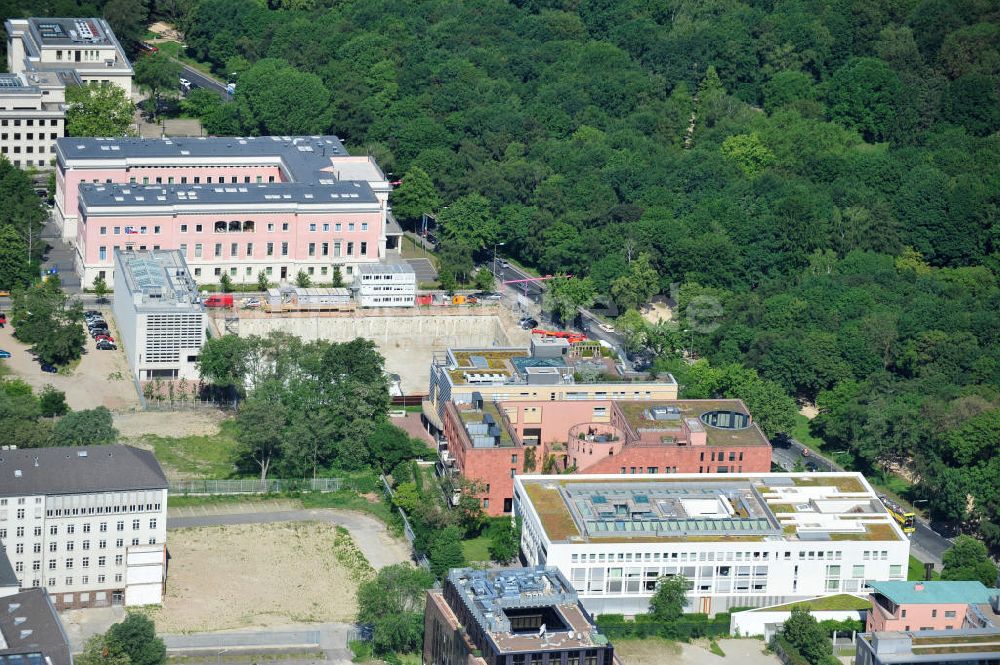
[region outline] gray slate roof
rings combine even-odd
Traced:
[[[122,445],[63,447],[8,450],[0,451],[0,496],[52,495],[168,488],[167,480],[152,452]]]
[[[56,140],[56,152],[66,159],[153,159],[193,157],[261,158],[266,157],[279,157],[293,180],[297,182],[313,182],[337,177],[331,172],[331,158],[349,156],[347,150],[337,136],[297,137],[173,137],[164,139],[148,138],[61,138]]]
[[[82,183],[79,189],[81,201],[88,207],[166,206],[198,204],[211,205],[289,204],[293,203],[305,205],[334,204],[377,204],[378,200],[368,183],[361,181],[348,181],[322,185],[297,183],[241,184],[204,184],[142,185]]]
[[[7,644],[7,648],[0,648],[0,656],[24,655],[26,658],[20,662],[30,665],[38,661],[32,656],[37,654],[43,658],[37,665],[45,665],[47,659],[53,665],[71,665],[70,648],[67,636],[46,590],[39,588],[33,588],[13,595],[0,598],[0,632]],[[7,663],[17,662],[12,659],[6,659]]]

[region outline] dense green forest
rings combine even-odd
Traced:
[[[935,517],[963,525],[1000,549],[1000,348],[998,344],[1000,205],[1000,4],[995,0],[667,0],[655,3],[636,0],[441,0],[422,2],[298,0],[172,0],[150,7],[151,16],[173,20],[185,31],[189,55],[238,81],[234,104],[202,103],[206,129],[218,133],[337,133],[354,151],[367,151],[404,182],[395,199],[403,223],[449,205],[441,219],[444,268],[490,254],[494,242],[505,242],[504,252],[542,271],[586,275],[598,294],[609,294],[639,259],[651,262],[663,293],[673,285],[721,304],[717,327],[670,336],[657,347],[663,367],[673,367],[681,345],[719,368],[740,364],[822,410],[811,427],[835,448],[850,450],[861,469],[904,468],[916,482],[909,499],[924,499]],[[24,13],[25,0],[1,0],[18,5],[9,11]]]

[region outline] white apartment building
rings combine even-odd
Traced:
[[[32,18],[10,19],[5,22],[7,37],[7,68],[9,72],[20,73],[51,71],[74,71],[82,83],[115,84],[122,88],[129,98],[132,94],[132,79],[134,71],[124,51],[107,22],[100,18]]]
[[[121,605],[160,604],[166,568],[167,481],[152,452],[121,445],[0,450],[0,541],[23,588],[45,587],[58,609]]]
[[[359,266],[354,282],[357,304],[362,307],[414,307],[417,286],[415,272],[408,263],[381,263],[379,264],[364,264]]]
[[[839,593],[864,593],[873,580],[906,580],[910,542],[860,473],[780,473],[776,474],[689,474],[558,476],[515,476],[514,481],[514,514],[523,518],[521,549],[528,565],[555,565],[568,577],[589,612],[630,614],[645,613],[659,577],[681,575],[689,582],[688,611],[712,614],[738,606],[761,607]]]
[[[195,282],[191,276],[182,253],[177,250],[122,251],[116,248],[114,252],[115,275],[113,310],[119,333],[118,343],[123,347],[134,375],[140,380],[167,379],[184,379],[197,381],[199,377],[197,361],[206,337],[207,316]]]
[[[106,21],[98,18],[28,18],[7,20],[4,24],[7,35],[7,68],[10,74],[0,74],[0,155],[5,155],[16,167],[45,169],[53,167],[56,159],[55,141],[65,135],[66,97],[65,93],[67,86],[85,84],[118,85],[131,97],[133,68]]]
[[[0,73],[0,155],[5,156],[16,167],[47,168],[55,159],[54,145],[57,138],[63,137],[65,124],[65,86],[73,82],[72,74],[63,72],[31,72],[15,74]]]

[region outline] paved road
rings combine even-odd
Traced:
[[[191,82],[193,88],[204,88],[215,92],[224,98],[228,99],[226,92],[225,84],[181,62],[183,70],[182,77]]]
[[[952,546],[952,541],[934,530],[926,520],[918,517],[915,524],[916,530],[910,537],[912,554],[921,561],[934,563],[936,568],[940,571],[943,553]],[[772,447],[772,460],[787,471],[791,471],[794,467],[796,462],[800,461],[804,464],[810,463],[815,465],[817,471],[843,471],[841,467],[831,460],[816,453],[792,438],[789,448]],[[807,456],[802,455],[805,450],[809,451]]]
[[[286,522],[319,521],[341,525],[349,530],[356,543],[375,569],[410,560],[410,552],[404,541],[391,537],[382,523],[373,517],[359,513],[330,509],[301,510],[263,511],[232,514],[197,515],[189,517],[168,517],[168,529],[227,525]]]

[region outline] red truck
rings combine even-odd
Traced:
[[[204,304],[206,308],[231,308],[235,302],[232,294],[212,294],[205,299]]]

